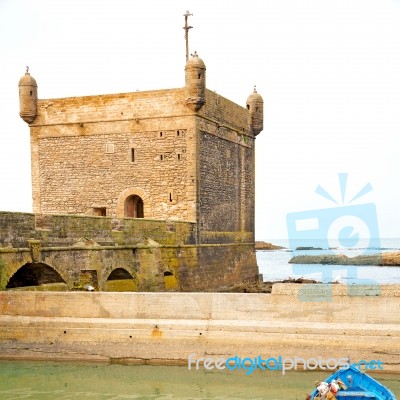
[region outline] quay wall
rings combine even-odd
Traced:
[[[204,243],[198,243],[197,236],[198,224],[189,222],[135,218],[121,218],[69,215],[54,215],[5,212],[0,212],[0,290],[73,290],[81,288],[88,284],[101,291],[193,291],[216,290],[239,282],[254,281],[258,278],[258,271],[253,237],[245,232],[205,232]]]
[[[381,360],[385,371],[400,371],[400,285],[381,286],[379,293],[367,287],[351,294],[346,285],[332,285],[328,288],[332,292],[330,298],[321,297],[321,293],[326,293],[327,285],[313,285],[306,300],[299,295],[306,286],[295,284],[274,284],[272,294],[228,293],[187,293],[45,292],[0,292],[0,357],[4,359],[46,359],[91,360],[111,362],[172,363],[186,364],[188,355],[194,353],[194,358],[209,356],[229,358],[237,355],[241,357],[299,357],[307,359],[320,357],[324,359],[349,357],[354,362],[365,360]]]

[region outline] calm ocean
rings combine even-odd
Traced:
[[[309,265],[289,264],[288,261],[293,257],[293,253],[289,248],[289,241],[280,239],[263,240],[286,248],[282,250],[268,251],[257,251],[257,260],[260,274],[263,274],[264,281],[278,281],[289,278],[296,278],[303,277],[325,282],[337,280],[341,283],[355,284],[370,283],[396,283],[400,284],[400,267],[362,266],[324,265],[319,264]],[[380,240],[381,245],[381,249],[376,249],[376,253],[383,252],[387,252],[400,251],[400,238],[387,238]],[[351,257],[359,254],[360,249],[341,248],[336,251]],[[311,250],[300,251],[300,254],[313,255],[326,252],[327,248],[321,251]],[[304,246],[319,247],[317,242],[311,242],[309,243],[304,243]]]

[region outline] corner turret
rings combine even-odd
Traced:
[[[257,93],[255,85],[254,90],[252,94],[248,97],[246,103],[246,107],[249,111],[250,117],[250,127],[254,135],[255,136],[259,134],[263,129],[263,99],[260,94]]]
[[[26,67],[26,72],[24,76],[20,79],[19,84],[19,93],[20,111],[19,115],[26,123],[30,124],[36,119],[37,115],[37,84],[34,78],[30,75],[29,71],[29,67]]]
[[[206,74],[206,67],[202,59],[198,57],[196,51],[192,56],[187,62],[185,68],[185,91],[186,103],[192,110],[198,112],[205,103]]]

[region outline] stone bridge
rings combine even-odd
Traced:
[[[223,234],[216,235],[221,243],[213,243],[212,236],[209,232],[203,236],[207,238],[207,243],[199,244],[197,224],[187,222],[124,218],[119,219],[113,218],[70,215],[51,215],[5,212],[0,212],[0,290],[83,290],[87,284],[100,291],[187,291],[210,290],[248,280],[254,280],[258,272],[255,258],[254,243],[246,242],[247,238],[227,233],[222,245],[220,240]]]

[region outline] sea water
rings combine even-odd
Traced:
[[[59,400],[86,399],[90,400],[155,399],[178,399],[182,400],[197,399],[234,400],[238,399],[301,400],[312,390],[315,380],[325,380],[329,374],[322,371],[289,371],[284,375],[279,371],[255,371],[250,375],[246,375],[244,371],[224,371],[190,370],[183,366],[162,366],[56,362],[0,361],[0,400],[24,399],[33,400]],[[343,283],[362,283],[365,278],[381,283],[400,283],[400,267],[361,266],[296,265],[287,263],[293,255],[289,248],[288,242],[284,240],[266,240],[285,247],[287,249],[271,251],[257,251],[257,258],[259,269],[265,280],[276,281],[288,278],[304,277],[321,280],[322,276],[322,268],[329,268],[333,279],[337,278]],[[400,374],[379,373],[371,375],[390,389],[396,396],[400,396]],[[381,251],[399,251],[400,239],[383,239]],[[351,257],[353,250],[344,248],[341,252]],[[303,254],[316,254],[311,250],[305,250]],[[350,267],[356,269],[349,272]]]
[[[255,371],[250,375],[246,375],[244,371],[222,371],[190,370],[184,366],[162,366],[56,362],[0,361],[0,399],[5,400],[25,399],[32,400],[63,400],[82,399],[95,400],[152,399],[178,399],[183,400],[194,399],[237,400],[241,399],[294,400],[303,400],[306,394],[311,392],[315,381],[326,379],[329,374],[325,372],[307,371],[309,372],[289,371],[284,375],[279,371]],[[373,376],[397,395],[400,393],[400,375],[380,373]]]
[[[281,250],[265,251],[257,251],[257,261],[259,269],[259,273],[263,275],[263,281],[278,281],[290,278],[298,278],[302,277],[324,282],[331,281],[329,282],[337,281],[344,284],[359,284],[371,282],[375,282],[379,284],[392,283],[396,283],[400,284],[400,267],[370,266],[355,266],[333,265],[309,264],[289,264],[289,260],[294,256],[293,251],[289,249],[289,244],[288,240],[278,239],[264,240],[285,248]],[[392,238],[390,239],[380,239],[381,247],[373,251],[379,253],[400,251],[400,238]],[[343,248],[336,249],[336,252],[351,257],[360,253],[360,248]],[[305,250],[295,253],[305,255],[314,255],[326,252],[328,249],[320,250]],[[319,247],[319,243],[311,240],[301,245],[315,248]]]

